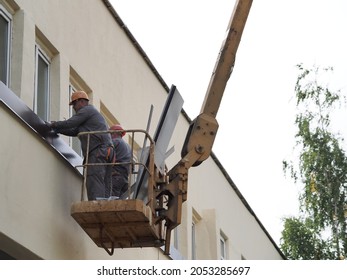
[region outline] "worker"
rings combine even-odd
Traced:
[[[112,172],[112,197],[122,197],[126,192],[128,188],[128,179],[132,154],[131,149],[127,142],[123,138],[125,134],[126,134],[121,125],[112,125],[109,129],[115,131],[111,135],[116,157],[116,163],[113,167]]]
[[[83,91],[77,91],[72,93],[69,105],[72,106],[76,114],[67,120],[48,123],[51,129],[58,133],[59,133],[69,136],[77,136],[80,132],[103,131],[107,131],[108,127],[104,118],[97,110],[94,106],[90,105],[88,95]],[[97,163],[110,163],[114,162],[114,153],[111,136],[108,132],[103,134],[90,134],[89,151],[87,149],[88,135],[81,135],[80,139],[84,160],[84,164],[88,153],[88,164]],[[110,196],[106,193],[106,186],[111,184],[111,177],[112,165],[92,165],[87,167],[87,173],[86,184],[88,200],[94,200],[106,198]]]

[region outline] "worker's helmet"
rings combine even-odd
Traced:
[[[122,138],[126,133],[122,127],[122,126],[118,124],[116,125],[112,125],[110,128],[110,130],[121,131],[122,131],[121,134]]]
[[[79,99],[85,99],[89,101],[89,98],[87,94],[85,93],[87,92],[81,91],[77,91],[73,93],[72,93],[71,97],[71,101],[70,101],[69,105],[73,105],[73,102]]]

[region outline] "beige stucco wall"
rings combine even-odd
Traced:
[[[102,0],[22,0],[10,1],[0,0],[5,7],[11,6],[13,10],[13,31],[10,87],[31,109],[34,91],[35,43],[38,39],[48,48],[47,52],[52,56],[51,107],[51,120],[68,118],[68,90],[71,68],[77,73],[91,91],[94,105],[99,109],[101,101],[113,115],[126,128],[146,128],[150,106],[154,104],[154,110],[150,134],[153,135],[167,96],[165,89],[107,9]],[[70,204],[80,199],[80,177],[54,150],[7,111],[0,108],[0,128],[6,137],[1,137],[0,153],[1,157],[0,168],[1,175],[0,198],[0,232],[11,238],[38,256],[45,259],[166,259],[161,250],[152,248],[116,250],[114,256],[110,257],[104,250],[96,247],[70,216]],[[188,200],[184,205],[182,223],[177,229],[178,251],[183,258],[191,259],[191,225],[194,213],[200,217],[197,227],[197,258],[202,259],[218,259],[220,254],[219,243],[220,230],[227,236],[228,258],[237,259],[281,259],[280,255],[267,236],[232,188],[214,161],[210,158],[198,167],[190,169],[189,177]],[[175,152],[167,161],[168,168],[172,167],[180,158],[180,152],[189,123],[182,114],[179,118],[170,147],[175,146]],[[7,147],[15,146],[17,151],[14,157]],[[35,158],[35,165],[31,164]]]
[[[66,161],[59,156],[54,150],[29,128],[1,106],[0,115],[0,129],[4,137],[0,137],[0,156],[1,160],[0,173],[0,209],[0,231],[42,258],[54,258],[59,255],[68,258],[73,257],[72,251],[66,249],[76,247],[76,235],[72,234],[77,228],[75,223],[69,217],[70,204],[79,197],[78,192],[81,184],[80,175],[67,165]]]
[[[239,198],[222,175],[217,166],[213,162],[209,159],[198,167],[191,170],[189,196],[188,202],[203,218],[211,211],[214,216],[208,215],[208,223],[215,223],[215,226],[211,229],[209,234],[213,234],[213,230],[216,231],[213,235],[217,236],[217,240],[211,240],[211,242],[215,242],[215,246],[219,249],[219,235],[221,230],[228,238],[227,246],[231,246],[228,251],[232,254],[228,256],[238,259],[242,256],[247,259],[270,258],[268,259],[276,258],[277,253],[269,249],[272,245],[270,241],[255,219],[245,207]],[[200,256],[201,259],[208,258],[216,258],[216,252],[204,246],[205,249]]]

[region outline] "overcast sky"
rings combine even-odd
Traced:
[[[282,227],[281,219],[286,216],[296,214],[298,209],[297,195],[298,189],[289,178],[285,178],[282,169],[282,160],[290,158],[295,141],[294,137],[295,131],[294,123],[295,115],[294,87],[298,72],[295,65],[302,63],[308,68],[316,65],[321,67],[330,66],[334,67],[334,78],[331,82],[342,91],[346,91],[347,59],[347,42],[346,38],[347,16],[347,0],[254,0],[237,54],[235,67],[227,85],[217,117],[219,128],[213,149],[214,152],[251,207],[275,241],[279,244]],[[222,43],[235,1],[229,0],[110,0],[117,12],[133,34],[169,87],[175,84],[185,101],[183,108],[193,120],[199,113],[217,56]]]

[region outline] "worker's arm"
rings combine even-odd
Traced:
[[[77,136],[79,132],[78,128],[65,129],[63,128],[56,128],[54,127],[54,123],[51,124],[53,124],[52,127],[53,131],[57,133],[63,134],[67,136],[72,136],[76,137]]]
[[[76,136],[79,132],[79,126],[85,122],[90,116],[89,112],[88,111],[88,106],[84,106],[86,107],[81,108],[76,114],[67,120],[61,121],[51,122],[50,126],[55,132],[70,136]]]

